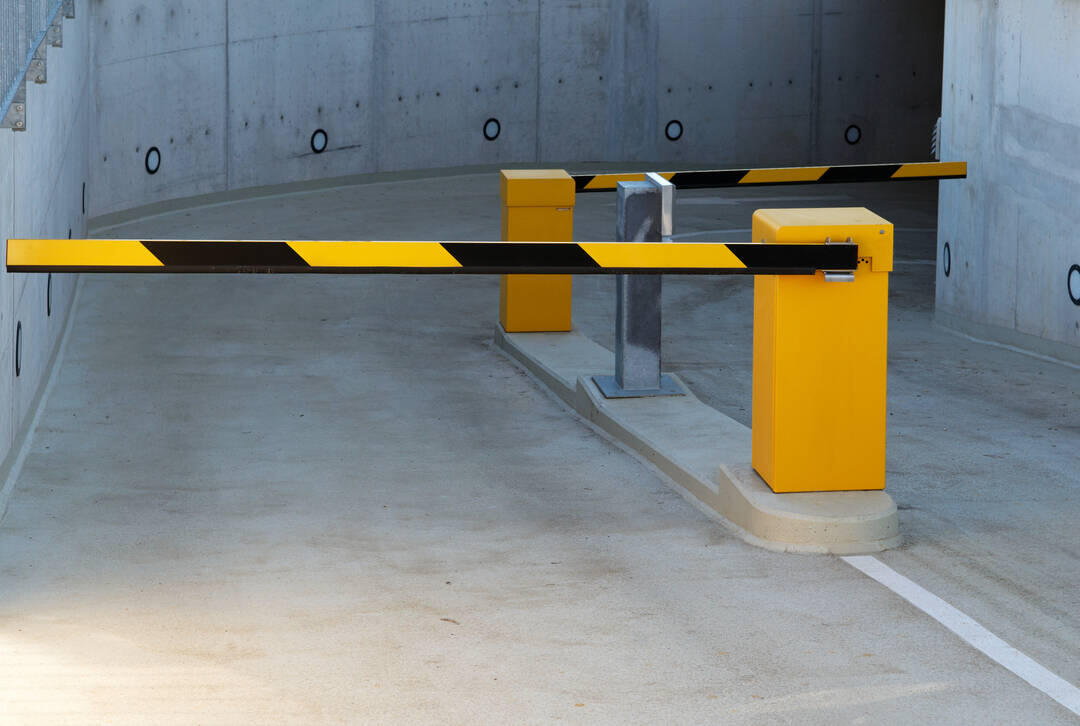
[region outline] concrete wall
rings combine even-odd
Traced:
[[[937,306],[939,321],[970,333],[1080,362],[1080,308],[1070,300],[1067,281],[1070,265],[1080,264],[1080,72],[1080,3],[1062,0],[948,0],[943,92],[943,150],[946,157],[969,160],[969,180],[941,185]],[[951,256],[951,273],[945,276],[944,262]]]
[[[298,0],[92,0],[95,144],[91,167],[91,209],[95,216],[175,197],[361,173],[481,164],[587,161],[683,162],[716,166],[927,159],[930,128],[939,111],[942,11],[941,0],[883,0],[870,4],[852,0],[621,0],[342,0],[313,3]],[[162,169],[151,177],[143,167],[150,146],[161,149]],[[499,118],[503,130],[497,141],[485,141],[481,130],[488,117]],[[321,127],[329,134],[329,149],[320,155],[310,149],[311,135]],[[686,129],[681,141],[666,141],[663,129],[674,118]],[[852,122],[862,127],[863,139],[855,147],[844,142],[844,131]]]
[[[63,21],[63,48],[47,48],[47,84],[27,86],[27,132],[0,131],[0,238],[83,236],[87,227],[82,205],[82,184],[88,180],[88,157],[90,145],[90,65],[89,20],[82,5],[76,19]],[[4,484],[33,416],[70,311],[77,276],[64,274],[46,275],[9,274],[0,267],[0,411],[0,487]],[[21,323],[21,373],[15,376],[16,332]],[[0,488],[0,510],[9,491]]]

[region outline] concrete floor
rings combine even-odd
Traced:
[[[689,723],[1072,723],[1071,713],[968,646],[919,611],[838,559],[774,554],[741,543],[672,492],[655,473],[574,418],[490,345],[499,283],[486,277],[87,276],[67,351],[0,533],[0,719],[5,723]],[[889,490],[901,506],[907,545],[881,558],[1074,684],[1080,681],[1080,564],[1073,526],[1080,509],[1077,401],[1080,371],[951,336],[931,326],[933,233],[900,231],[891,323]],[[497,179],[489,175],[365,185],[178,211],[106,231],[112,237],[484,239],[498,237]],[[731,278],[683,278],[665,284],[666,350],[673,369],[708,403],[748,423],[751,281]],[[676,233],[746,226],[755,207],[865,204],[905,229],[934,227],[933,187],[895,186],[680,195]],[[578,278],[575,316],[582,330],[609,345],[613,323],[613,281]],[[613,197],[582,196],[577,217],[581,238],[612,238]]]

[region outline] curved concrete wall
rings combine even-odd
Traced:
[[[969,180],[942,184],[939,217],[939,260],[937,280],[937,312],[939,321],[974,335],[1024,347],[1080,364],[1080,308],[1069,295],[1069,269],[1080,264],[1080,246],[1077,242],[1077,207],[1080,200],[1080,49],[1080,15],[1067,2],[1004,0],[990,4],[976,0],[949,0],[947,7],[947,45],[943,89],[943,151],[949,157],[969,160]],[[1080,274],[1073,275],[1073,293],[1080,299]],[[952,263],[946,276],[945,261]]]
[[[87,218],[83,209],[82,187],[87,178],[90,141],[89,22],[83,11],[76,19],[63,21],[63,47],[47,47],[47,84],[27,83],[27,131],[0,130],[0,240],[22,237],[79,237],[85,234]],[[46,275],[10,274],[0,267],[0,514],[7,501],[10,473],[43,392],[71,309],[77,276],[64,274]],[[16,339],[22,356],[19,374],[15,371]]]
[[[91,206],[95,216],[167,199],[249,187],[372,172],[482,164],[651,161],[725,166],[927,159],[931,125],[939,112],[942,12],[939,0],[891,0],[870,5],[854,0],[512,0],[496,3],[479,0],[347,0],[313,3],[296,0],[93,0],[92,8],[96,151],[91,160]],[[161,150],[161,170],[150,176],[143,167],[150,146]],[[486,141],[481,131],[487,118],[498,118],[503,129],[497,141]],[[676,143],[665,139],[665,127],[672,118],[682,121],[685,135]],[[310,136],[321,127],[329,136],[326,153],[313,154]],[[846,144],[843,133],[851,123],[862,127],[861,143]]]

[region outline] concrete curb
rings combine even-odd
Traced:
[[[45,374],[31,403],[28,414],[21,429],[17,433],[7,456],[0,468],[0,524],[5,516],[26,459],[29,455],[33,445],[33,436],[39,425],[63,363],[69,339],[73,329],[84,278],[80,274],[75,283],[75,288],[68,305],[63,331],[51,354]]]
[[[506,333],[497,325],[494,342],[576,412],[660,470],[688,501],[749,543],[774,551],[841,555],[875,553],[901,544],[896,506],[890,496],[882,491],[775,494],[753,470],[749,462],[750,429],[704,404],[694,396],[607,400],[592,381],[590,376],[614,371],[614,354],[579,333]]]

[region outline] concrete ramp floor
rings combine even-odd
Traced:
[[[492,346],[498,280],[472,277],[86,276],[67,351],[0,531],[0,721],[6,724],[585,723],[1069,723],[1070,712],[948,633],[942,626],[838,558],[776,554],[745,545],[694,509],[648,468],[577,419]],[[113,236],[348,237],[348,230],[411,239],[498,234],[497,200],[491,176],[461,178],[433,203],[423,182],[333,190],[166,215],[108,231]]]

